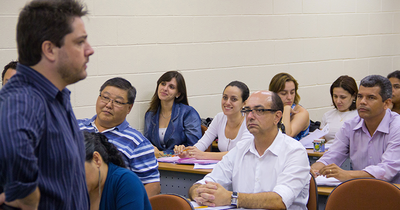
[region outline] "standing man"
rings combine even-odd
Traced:
[[[83,136],[80,131],[70,103],[70,91],[65,87],[87,77],[86,66],[89,58],[94,52],[87,40],[87,34],[81,17],[87,14],[82,5],[74,0],[48,0],[46,1],[32,1],[25,6],[20,13],[17,26],[17,43],[19,56],[17,68],[18,73],[13,78],[0,92],[0,186],[7,205],[24,209],[80,209],[85,210],[89,208],[89,204],[85,176],[85,150]]]
[[[108,80],[101,86],[99,95],[96,104],[96,115],[89,119],[78,120],[79,126],[81,130],[85,130],[91,132],[99,132],[105,135],[118,149],[121,153],[127,167],[138,175],[144,186],[149,197],[153,196],[160,193],[160,175],[158,169],[158,164],[154,154],[154,149],[150,141],[138,131],[130,126],[125,117],[130,113],[133,106],[136,95],[136,89],[132,86],[130,82],[120,77],[116,77]]]
[[[306,150],[298,141],[287,135],[282,133],[279,129],[283,111],[283,104],[280,97],[275,93],[268,91],[259,91],[254,93],[247,99],[246,104],[242,111],[245,115],[247,127],[250,133],[254,134],[254,140],[246,141],[240,143],[227,154],[223,158],[216,166],[211,173],[191,187],[189,191],[189,196],[200,205],[215,206],[234,205],[237,207],[249,209],[253,208],[262,209],[307,209],[306,205],[308,200],[310,175],[309,174],[309,162]]]
[[[315,175],[323,175],[327,177],[333,177],[341,181],[345,181],[353,178],[370,177],[381,179],[400,184],[400,119],[399,115],[388,108],[391,103],[392,89],[390,81],[385,77],[378,75],[370,75],[361,80],[356,103],[358,114],[359,116],[345,122],[335,137],[334,143],[324,155],[315,163],[311,167],[311,172]],[[349,156],[353,170],[344,170],[339,167]]]
[[[4,68],[4,69],[2,73],[2,86],[4,86],[8,81],[11,77],[17,73],[16,69],[17,67],[17,62],[15,61],[11,61],[11,62],[7,64]]]

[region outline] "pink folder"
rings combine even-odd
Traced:
[[[181,164],[196,164],[194,163],[203,164],[213,164],[219,162],[219,160],[200,160],[193,158],[181,158],[177,156],[175,157],[166,157],[158,158],[157,160],[160,162],[176,163]]]

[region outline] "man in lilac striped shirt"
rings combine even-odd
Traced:
[[[389,107],[391,103],[392,89],[390,81],[385,77],[378,75],[370,75],[361,80],[356,104],[359,116],[345,122],[338,133],[336,134],[334,143],[324,155],[315,163],[311,167],[311,172],[315,175],[323,175],[327,177],[334,177],[342,182],[353,178],[369,177],[381,179],[395,183],[400,183],[400,118],[398,114],[391,111]],[[349,156],[354,170],[344,170],[339,167]]]
[[[65,87],[87,77],[86,66],[89,56],[95,53],[87,41],[87,35],[82,18],[87,13],[82,5],[74,0],[66,0],[60,1],[48,0],[46,1],[32,1],[25,6],[20,13],[17,28],[17,40],[19,59],[17,67],[17,72],[0,91],[0,204],[28,210],[34,209],[81,210],[89,210],[89,200],[85,178],[85,150],[83,136],[80,131],[70,103],[70,91]]]

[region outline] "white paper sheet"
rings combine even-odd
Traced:
[[[321,130],[317,129],[313,132],[301,139],[300,141],[306,149],[307,148],[313,148],[313,142],[315,139],[319,139],[324,136],[329,132],[329,125],[327,125]]]
[[[195,209],[204,210],[213,210],[217,209],[221,210],[226,209],[232,209],[235,207],[233,206],[226,206],[210,207],[206,207],[198,205],[196,202],[192,201],[191,202],[192,204]]]
[[[216,163],[214,164],[201,164],[195,163],[194,165],[194,169],[213,169],[215,167]]]

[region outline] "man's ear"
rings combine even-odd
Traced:
[[[128,114],[130,113],[132,108],[133,108],[133,104],[129,104],[128,109],[128,111],[129,109]]]
[[[55,61],[57,56],[58,50],[59,48],[57,47],[51,42],[47,40],[42,43],[42,53],[45,58],[50,61],[53,62]]]
[[[275,112],[275,116],[274,123],[276,126],[280,121],[281,119],[283,114],[282,111],[279,110]]]
[[[393,99],[389,98],[387,99],[383,102],[384,104],[384,108],[385,110],[391,107],[392,101],[392,100]]]

